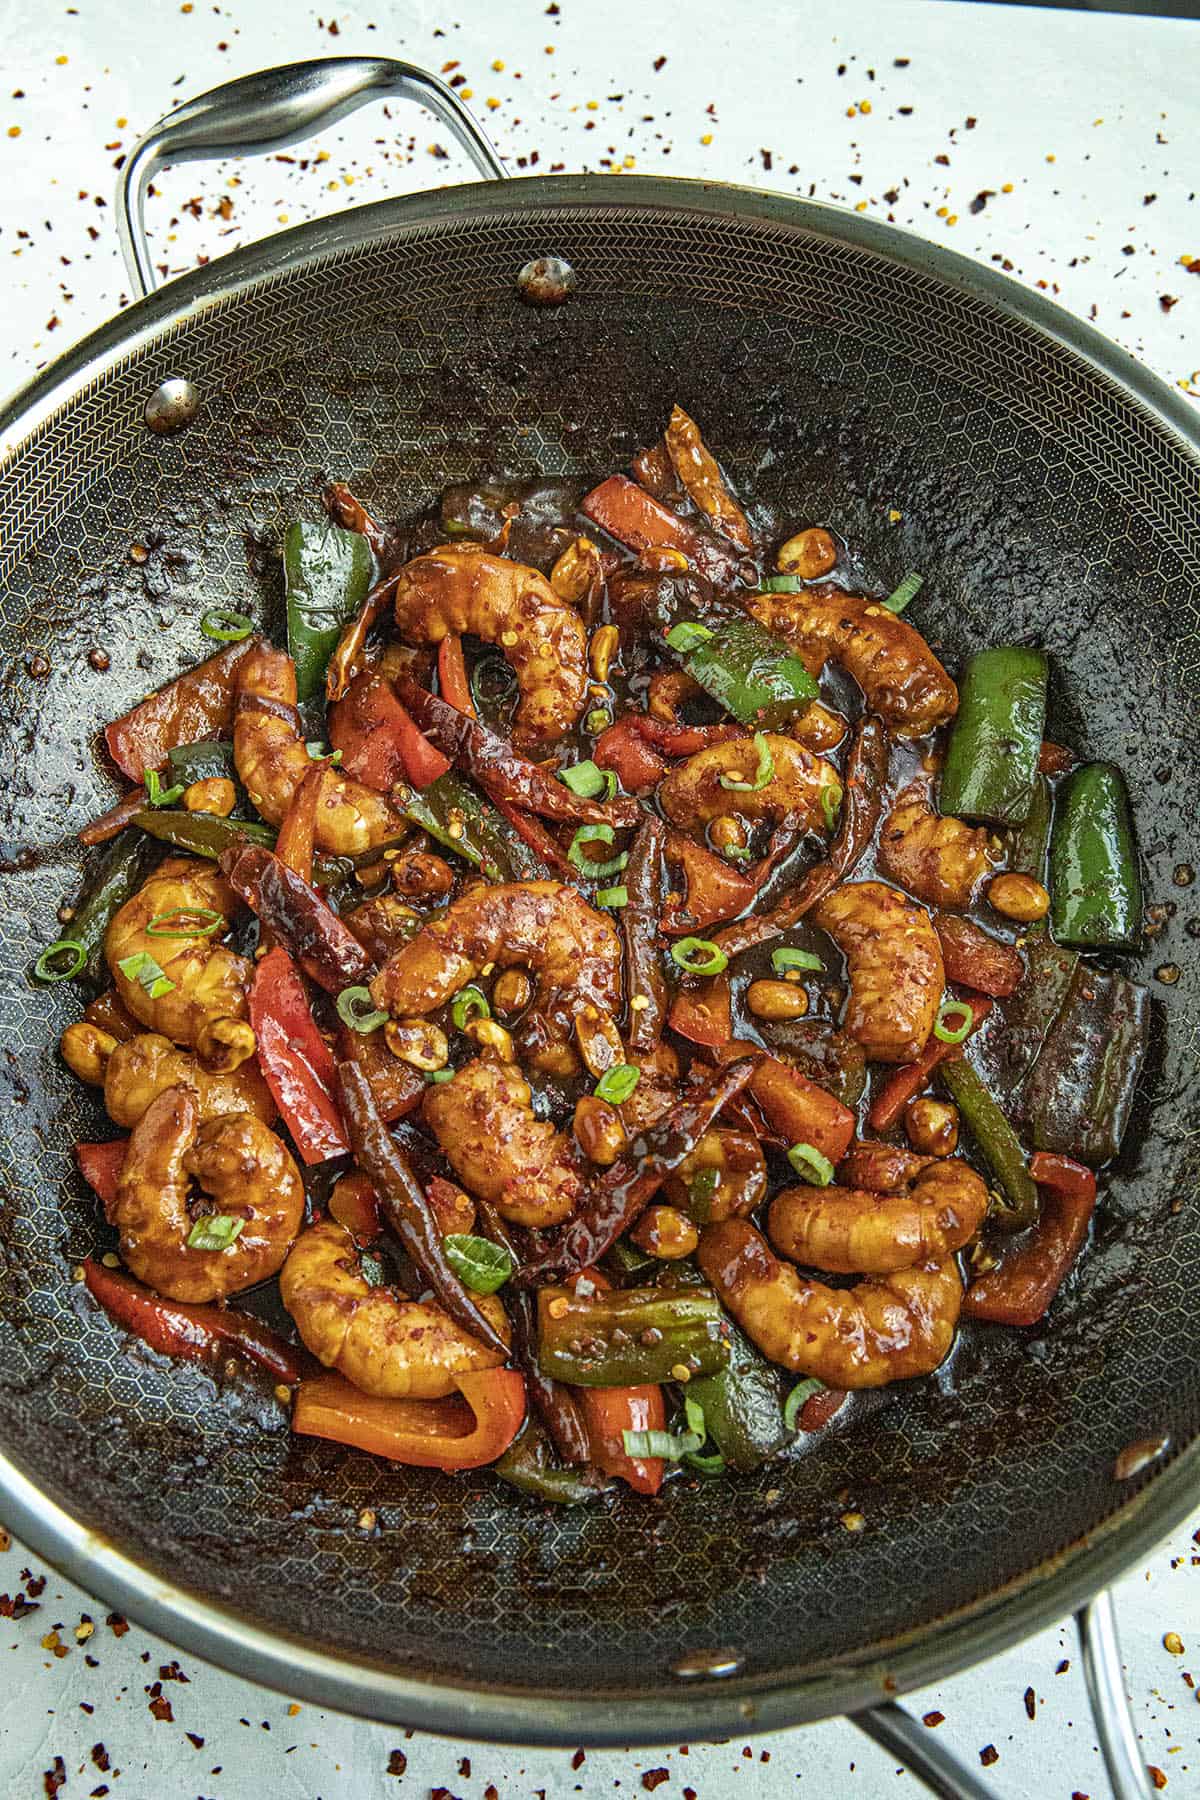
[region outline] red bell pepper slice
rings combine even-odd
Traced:
[[[728,975],[718,975],[700,987],[693,989],[680,989],[674,997],[668,1017],[669,1026],[691,1042],[707,1047],[721,1048],[731,1041],[733,1035],[730,985]]]
[[[908,1102],[928,1085],[934,1070],[943,1061],[961,1055],[961,1044],[946,1043],[931,1036],[918,1059],[892,1072],[875,1095],[868,1113],[868,1124],[874,1132],[886,1132],[898,1123]],[[972,1033],[977,1029],[991,1010],[991,1000],[973,993],[969,999],[973,1014]]]
[[[403,1464],[453,1471],[472,1469],[494,1462],[514,1440],[527,1415],[524,1377],[515,1369],[497,1368],[455,1376],[459,1395],[432,1401],[381,1398],[364,1394],[339,1374],[327,1373],[301,1383],[292,1412],[293,1431],[333,1440]]]
[[[468,679],[461,636],[448,634],[439,645],[437,663],[441,696],[446,702],[471,718],[477,717]]]
[[[788,1145],[804,1142],[836,1165],[845,1154],[854,1135],[855,1114],[826,1089],[776,1058],[764,1055],[751,1076],[749,1090],[771,1127],[780,1133]],[[747,1045],[733,1047],[730,1054],[745,1055]]]
[[[312,1365],[311,1359],[252,1316],[210,1304],[199,1305],[165,1300],[121,1270],[113,1270],[89,1258],[82,1263],[85,1282],[91,1294],[115,1320],[163,1355],[208,1361],[231,1346],[268,1371],[277,1382],[295,1386]]]
[[[667,772],[667,763],[640,736],[631,718],[626,716],[604,730],[597,739],[593,751],[593,759],[601,769],[608,769],[616,774],[622,788],[629,793],[636,794],[655,789]]]
[[[970,1283],[961,1308],[966,1316],[1012,1326],[1032,1326],[1042,1319],[1083,1247],[1096,1203],[1095,1173],[1068,1157],[1038,1153],[1031,1159],[1030,1170],[1042,1191],[1042,1209],[1037,1222],[1022,1240],[1005,1249],[997,1266]]]
[[[308,883],[312,884],[317,812],[328,766],[323,761],[314,765],[297,787],[279,828],[273,853],[279,860]]]
[[[622,1479],[635,1491],[651,1495],[657,1494],[662,1485],[665,1464],[662,1458],[632,1458],[626,1453],[622,1434],[626,1430],[664,1430],[666,1421],[665,1404],[661,1387],[656,1384],[615,1388],[579,1387],[572,1391],[583,1414],[592,1462],[606,1474]]]
[[[101,1143],[78,1143],[75,1147],[76,1160],[81,1173],[102,1203],[106,1218],[111,1219],[118,1183],[125,1159],[129,1138],[124,1137],[117,1140]]]
[[[1005,997],[1013,993],[1024,977],[1025,969],[1021,956],[1015,948],[992,937],[971,921],[956,915],[936,913],[934,923],[941,947],[946,979],[994,997]]]
[[[310,1165],[349,1153],[350,1148],[335,1096],[336,1071],[333,1057],[312,1016],[302,976],[285,950],[276,946],[256,966],[249,1002],[250,1021],[256,1036],[258,1061],[278,1108],[304,1161]]]
[[[694,553],[698,534],[686,522],[637,484],[622,475],[614,475],[590,492],[582,501],[581,510],[618,541],[637,551],[659,546],[674,548],[686,554]]]
[[[1072,750],[1048,740],[1043,740],[1040,749],[1038,763],[1038,773],[1049,776],[1058,776],[1066,773],[1076,766],[1078,759]]]
[[[252,635],[239,643],[232,644],[153,694],[104,729],[108,749],[118,767],[134,782],[142,782],[148,770],[159,770],[166,762],[170,748],[231,734],[237,667],[243,657],[262,641]]]
[[[450,761],[428,741],[399,700],[388,680],[373,669],[366,669],[352,681],[344,697],[331,707],[327,718],[331,747],[342,752],[342,768],[346,774],[381,792],[388,792],[399,780],[424,789],[450,768]]]
[[[700,931],[742,912],[754,898],[756,890],[754,883],[715,854],[681,833],[671,831],[666,840],[666,858],[682,868],[686,889],[685,897],[679,904],[665,908],[660,921],[662,931],[668,935],[678,935]]]

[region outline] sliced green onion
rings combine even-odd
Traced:
[[[453,1002],[451,1010],[453,1023],[458,1030],[462,1031],[472,1017],[487,1019],[491,1017],[491,1010],[487,998],[480,988],[472,984],[459,991]]]
[[[606,824],[582,825],[575,834],[568,852],[568,861],[590,879],[599,879],[618,874],[624,870],[629,856],[624,852],[603,862],[592,862],[586,854],[585,845],[598,842],[611,846],[614,840],[614,829]]]
[[[245,1219],[222,1214],[202,1215],[194,1224],[186,1240],[187,1247],[202,1251],[221,1252],[229,1248],[244,1229]]]
[[[881,604],[893,614],[900,614],[916,595],[923,585],[923,577],[917,573],[911,572],[906,575],[895,589]]]
[[[640,1079],[640,1070],[633,1064],[616,1064],[605,1071],[598,1080],[594,1090],[595,1096],[614,1105],[619,1105],[627,1101],[636,1088]]]
[[[679,940],[671,946],[671,958],[685,973],[699,975],[711,975],[719,973],[728,966],[728,957],[714,942],[689,935]]]
[[[438,1070],[426,1072],[426,1081],[431,1084],[441,1084],[454,1078],[456,1071],[452,1068],[443,1068]]]
[[[470,672],[469,682],[471,694],[477,708],[482,713],[501,704],[511,697],[518,685],[516,676],[505,658],[496,652],[479,658]]]
[[[35,978],[41,982],[51,984],[75,978],[85,967],[88,957],[87,948],[79,940],[60,939],[42,951],[33,966],[32,972]],[[61,970],[51,969],[51,960],[70,952],[70,966]]]
[[[631,1458],[660,1458],[672,1461],[679,1461],[702,1447],[705,1438],[692,1432],[674,1433],[657,1430],[635,1430],[625,1429],[622,1433],[624,1453]]]
[[[184,794],[186,784],[180,783],[163,790],[157,771],[151,769],[145,773],[146,800],[150,807],[170,807]]]
[[[799,1430],[799,1414],[806,1402],[816,1394],[825,1391],[825,1385],[814,1376],[800,1381],[791,1389],[784,1406],[783,1416],[785,1427],[792,1432]]]
[[[304,745],[308,756],[312,761],[325,761],[334,766],[340,765],[343,754],[342,750],[330,751],[324,741],[309,741]]]
[[[844,791],[839,783],[824,784],[820,790],[820,801],[826,829],[831,832],[835,829]]]
[[[707,1436],[707,1423],[702,1405],[692,1396],[684,1394],[684,1406],[686,1425],[688,1431],[699,1434],[702,1440]]]
[[[211,639],[221,642],[241,642],[253,631],[253,621],[247,616],[229,608],[210,608],[203,615],[199,625],[202,633]]]
[[[933,1027],[933,1035],[941,1042],[953,1045],[963,1042],[970,1032],[974,1024],[974,1013],[972,1007],[964,1000],[952,999],[942,1003]],[[955,1015],[961,1015],[961,1025],[951,1026],[947,1021]]]
[[[689,1197],[693,1200],[709,1200],[715,1192],[719,1183],[719,1170],[713,1166],[702,1169],[688,1179]]]
[[[707,1476],[720,1476],[726,1472],[727,1465],[723,1456],[719,1451],[706,1454],[688,1452],[682,1459],[687,1466]]]
[[[628,890],[625,885],[597,889],[595,900],[598,905],[619,909],[628,904]]]
[[[588,712],[585,723],[588,731],[594,735],[601,733],[612,723],[612,712],[606,707],[597,707]]]
[[[749,780],[744,780],[722,773],[719,777],[719,785],[726,790],[755,792],[760,791],[771,781],[775,772],[774,759],[765,735],[760,732],[755,732],[752,741],[757,753],[757,764],[753,777]]]
[[[796,593],[802,590],[803,583],[800,577],[795,574],[777,574],[763,578],[760,584],[760,591],[774,593]]]
[[[443,1237],[443,1247],[448,1262],[463,1284],[477,1294],[493,1294],[512,1276],[514,1264],[510,1253],[502,1246],[486,1238],[471,1234],[451,1234]]]
[[[222,930],[226,922],[223,914],[211,908],[181,906],[155,916],[146,927],[147,935],[165,938],[209,937]],[[192,925],[185,921],[196,921]]]
[[[787,1158],[794,1171],[811,1185],[823,1187],[831,1183],[834,1172],[833,1163],[809,1143],[800,1142],[791,1146],[787,1152]]]
[[[558,777],[577,797],[592,798],[600,794],[606,787],[605,773],[590,758],[575,765],[559,769]],[[609,778],[615,783],[610,771]]]
[[[748,847],[731,844],[724,847],[722,853],[726,859],[737,861],[747,861],[752,859],[752,850]]]
[[[369,989],[363,985],[355,985],[342,990],[336,998],[336,1010],[341,1021],[352,1030],[364,1035],[373,1032],[386,1022],[388,1015],[386,1011],[374,1008]]]
[[[681,621],[669,629],[664,640],[673,649],[682,653],[690,652],[712,638],[714,634],[710,629],[696,622],[690,621]]]
[[[177,984],[168,977],[154,958],[148,952],[140,952],[118,961],[117,967],[128,979],[137,981],[144,989],[150,998],[157,999],[175,990]]]
[[[790,947],[780,947],[771,952],[771,962],[774,973],[781,976],[790,969],[805,970],[821,970],[824,966],[822,959],[814,953]]]

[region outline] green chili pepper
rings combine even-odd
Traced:
[[[295,521],[286,529],[283,546],[288,645],[295,663],[298,699],[303,702],[321,689],[328,661],[346,624],[357,613],[370,588],[374,570],[371,552],[365,537],[334,525]]]
[[[517,1439],[491,1467],[491,1471],[514,1487],[539,1499],[561,1505],[581,1504],[593,1500],[604,1491],[605,1481],[589,1466],[564,1466],[556,1462],[547,1434],[535,1418],[530,1416]]]
[[[607,1250],[601,1260],[601,1265],[607,1274],[619,1285],[632,1286],[644,1279],[661,1266],[656,1258],[641,1250],[626,1237],[622,1237]]]
[[[730,1358],[725,1368],[711,1375],[693,1378],[686,1386],[686,1396],[700,1405],[708,1434],[728,1465],[739,1471],[751,1471],[784,1448],[790,1436],[784,1424],[779,1380],[775,1369],[736,1327],[729,1325]]]
[[[272,828],[259,822],[179,810],[146,808],[135,814],[133,822],[149,835],[188,853],[216,861],[230,847],[260,846],[271,849],[277,834]],[[334,886],[346,877],[352,866],[345,858],[319,856],[314,859],[314,879],[317,886]]]
[[[819,687],[803,663],[784,642],[752,619],[739,619],[724,624],[714,630],[712,636],[689,651],[684,661],[688,673],[741,724],[752,724],[768,730],[781,727],[800,714],[819,693]]]
[[[1047,663],[1044,653],[1017,645],[981,651],[969,659],[960,686],[960,698],[941,776],[938,805],[942,813],[1005,825],[1022,824],[1030,813],[1045,722]]]
[[[169,771],[172,778],[182,783],[185,787],[202,780],[225,778],[238,782],[231,741],[208,740],[171,748],[168,752]]]
[[[73,977],[99,986],[108,979],[103,947],[106,931],[113,916],[142,886],[149,868],[152,847],[137,832],[125,830],[115,838],[84,885],[64,934],[66,939],[83,947],[84,959]],[[52,961],[50,971],[52,975],[56,966]]]
[[[1129,1119],[1137,1080],[1147,1049],[1150,1025],[1150,994],[1118,973],[1091,967],[1076,958],[1060,1009],[1024,1083],[1021,1099],[1026,1122],[1037,1149],[1068,1155],[1096,1168],[1116,1154]]]
[[[531,878],[526,871],[536,859],[494,807],[452,769],[418,792],[414,790],[402,806],[406,816],[426,830],[436,841],[480,868],[489,881],[504,882]]]
[[[1051,931],[1057,942],[1089,948],[1133,948],[1141,936],[1142,891],[1125,783],[1120,771],[1110,763],[1092,763],[1075,770],[1064,783],[1050,844]]]
[[[1039,1211],[1038,1191],[1027,1167],[1025,1154],[1013,1128],[977,1072],[964,1060],[947,1059],[938,1066],[938,1075],[947,1088],[1007,1204],[992,1217],[999,1227],[1016,1232],[1035,1222]]]
[[[571,1384],[590,1386],[626,1386],[680,1379],[672,1373],[682,1366],[693,1376],[716,1373],[729,1359],[729,1329],[713,1292],[703,1287],[670,1293],[658,1288],[631,1288],[580,1296],[564,1288],[543,1288],[538,1291],[539,1327],[538,1363],[544,1374]]]

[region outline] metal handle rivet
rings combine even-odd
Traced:
[[[577,284],[577,278],[573,267],[561,258],[549,256],[532,259],[523,266],[517,275],[517,287],[520,298],[527,304],[537,306],[556,306],[567,300]]]
[[[200,396],[194,384],[186,378],[176,377],[163,381],[150,395],[145,404],[144,419],[148,428],[158,434],[165,435],[178,431],[194,418],[200,407]]]

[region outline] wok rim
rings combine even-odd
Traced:
[[[1092,1532],[948,1617],[912,1627],[883,1652],[855,1654],[813,1675],[795,1671],[668,1685],[672,1671],[664,1661],[662,1690],[615,1690],[599,1699],[387,1670],[375,1661],[315,1650],[285,1632],[250,1625],[229,1606],[199,1598],[87,1528],[51,1499],[0,1449],[0,1505],[19,1538],[60,1573],[185,1651],[279,1692],[362,1717],[482,1741],[561,1747],[648,1745],[774,1730],[859,1711],[960,1672],[1060,1620],[1120,1576],[1187,1517],[1200,1493],[1199,1438],[1154,1472]],[[169,358],[173,329],[248,286],[309,267],[334,254],[417,227],[509,214],[516,217],[584,207],[604,211],[637,208],[758,220],[870,252],[990,306],[1090,365],[1200,460],[1200,420],[1160,377],[1067,310],[991,268],[895,226],[827,204],[733,184],[654,176],[559,175],[480,183],[378,201],[331,218],[308,221],[181,276],[98,327],[0,405],[0,472],[18,455],[25,437],[80,389],[98,382],[135,349],[159,337]]]

